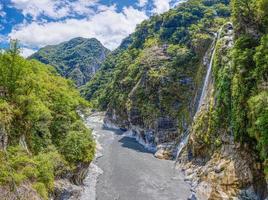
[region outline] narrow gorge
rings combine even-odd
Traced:
[[[26,59],[21,56],[20,40],[9,40],[9,47],[0,51],[0,200],[166,200],[268,200],[268,0],[225,0],[149,1],[125,2],[120,14],[117,0],[109,7],[101,1],[88,3],[80,1],[78,7],[74,7],[76,0],[67,3],[71,7],[65,8],[64,3],[57,5],[55,9],[61,6],[69,13],[68,17],[55,19],[49,23],[53,24],[60,20],[66,31],[70,18],[73,26],[79,19],[83,21],[69,32],[66,42],[58,41],[40,48]],[[123,20],[127,27],[118,22],[113,25],[128,29],[114,31],[104,20],[105,12],[113,22],[113,14],[118,15],[116,20]],[[91,34],[97,38],[84,39],[86,29],[82,28],[87,23],[91,24],[90,30],[97,29],[98,34]],[[49,17],[28,16],[24,20],[43,20],[33,27],[45,26]],[[86,4],[85,9],[91,8],[86,20],[81,10],[74,19],[74,12]],[[104,32],[98,32],[102,27],[112,35],[107,43]],[[131,32],[132,21],[141,17],[141,21]],[[168,8],[158,14],[154,13],[162,4]],[[120,45],[117,41],[121,34],[126,34]],[[114,45],[118,43],[117,48],[107,49],[106,44]],[[83,34],[79,35],[74,34],[80,27]],[[62,31],[60,36],[64,37],[67,32]],[[94,12],[99,13],[98,17],[94,16]],[[12,8],[14,2],[7,7]],[[41,36],[38,41],[45,40]],[[0,3],[0,18],[2,8]]]
[[[118,49],[113,56],[107,59],[104,66],[93,80],[87,85],[82,93],[98,107],[107,110],[104,122],[111,126],[127,130],[126,134],[135,138],[141,144],[153,152],[156,158],[175,160],[176,166],[184,172],[186,182],[191,184],[192,199],[265,199],[267,195],[267,184],[265,170],[267,150],[265,140],[267,133],[266,120],[267,90],[266,86],[267,81],[266,77],[267,69],[264,59],[260,64],[257,57],[265,47],[261,47],[265,42],[266,21],[260,21],[260,17],[266,15],[259,15],[247,7],[250,5],[257,9],[264,9],[266,4],[254,1],[227,1],[223,2],[213,1],[190,1],[166,13],[161,16],[155,16],[151,20],[143,22],[130,37],[127,49]],[[259,101],[256,106],[262,105],[266,108],[261,112],[255,109],[251,101]],[[262,66],[262,75],[258,72],[258,67]],[[100,81],[100,77],[105,78],[106,82]],[[244,24],[248,20],[252,20],[249,24]],[[255,13],[250,17],[250,11]],[[212,7],[214,13],[209,12]],[[248,11],[248,15],[242,14]],[[232,9],[228,10],[229,5]]]

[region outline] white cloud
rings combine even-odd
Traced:
[[[3,35],[0,34],[0,43],[3,42],[7,41],[7,37]]]
[[[158,14],[160,14],[165,12],[172,8],[173,8],[181,3],[188,1],[186,0],[153,0],[153,2],[154,8],[152,12]]]
[[[29,48],[22,48],[20,52],[21,53],[19,54],[25,58],[29,57],[31,55],[37,51]]]
[[[89,38],[94,37],[101,41],[104,45],[110,49],[115,49],[119,45],[123,38],[124,38],[134,31],[137,24],[144,20],[148,18],[144,12],[133,8],[134,7],[125,7],[121,13],[116,12],[115,6],[107,7],[103,6],[101,12],[97,13],[89,18],[80,19],[67,19],[63,21],[43,23],[33,22],[29,24],[25,23],[13,29],[9,36],[14,39],[18,39],[22,44],[28,47],[34,48],[38,48],[47,45],[52,44],[56,44],[68,40],[75,37],[82,37]]]
[[[0,4],[0,17],[2,17],[2,18],[6,16],[6,13],[4,12],[4,8],[2,4]]]
[[[58,1],[54,0],[11,0],[12,5],[16,8],[20,10],[22,10],[23,15],[27,16],[28,15],[32,16],[35,19],[40,16],[42,15],[56,19],[57,19],[69,16],[73,14],[80,14],[80,15],[92,13],[92,11],[93,7],[97,5],[98,0],[77,0],[73,1],[65,0]]]
[[[137,6],[141,7],[138,9],[131,7],[126,7],[120,12],[117,11],[116,5],[109,6],[99,3],[99,0],[41,0],[11,0],[13,6],[20,10],[25,16],[29,15],[33,17],[34,20],[30,22],[25,20],[19,25],[15,26],[8,36],[14,39],[18,39],[23,46],[36,49],[47,45],[56,44],[71,39],[75,37],[96,38],[102,42],[108,49],[115,49],[121,42],[124,38],[134,31],[137,24],[148,18],[145,10],[139,10],[148,4],[149,0],[137,0]],[[159,14],[169,10],[171,8],[178,3],[186,0],[153,0],[153,8],[152,12]],[[77,15],[82,16],[82,18],[77,19]],[[53,19],[53,21],[49,21],[46,17]],[[1,14],[1,4],[0,6],[0,16]]]
[[[154,7],[153,12],[159,14],[163,13],[167,11],[171,8],[170,6],[171,0],[154,0]]]
[[[56,18],[65,16],[67,13],[67,11],[64,6],[58,9],[57,9],[60,5],[56,1],[48,0],[11,0],[12,5],[16,8],[22,10],[23,15],[29,15],[33,17],[33,18],[37,18],[39,15],[44,14],[50,17],[52,17]]]
[[[85,15],[94,14],[93,12],[95,11],[92,9],[96,6],[100,6],[100,3],[99,5],[98,0],[76,0],[76,1],[69,3],[69,8],[71,13],[77,13],[75,14]]]
[[[187,2],[187,0],[178,0],[174,2],[172,2],[172,8],[175,7],[184,2]]]
[[[140,7],[144,7],[148,2],[148,0],[139,0],[138,3],[139,8]]]

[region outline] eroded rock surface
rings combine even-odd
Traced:
[[[24,183],[26,184],[23,184],[18,187],[14,186],[13,187],[5,186],[1,186],[0,189],[0,199],[3,200],[18,200],[16,199],[25,200],[42,200],[42,199],[39,195],[32,187],[30,184]]]
[[[248,145],[235,142],[234,136],[230,130],[211,130],[209,125],[211,112],[215,106],[215,89],[213,79],[211,79],[206,97],[200,111],[197,115],[191,128],[189,140],[188,144],[179,159],[179,165],[183,170],[186,176],[186,180],[191,183],[195,199],[206,200],[236,199],[261,200],[267,198],[267,185],[262,164],[256,152]],[[221,40],[220,41],[219,51],[225,65],[230,65],[227,55],[228,50],[233,46],[233,37],[232,26],[229,22],[224,28]]]
[[[74,185],[70,181],[66,179],[62,179],[55,182],[54,199],[55,200],[75,200],[79,199],[80,196],[82,191],[82,187]]]
[[[219,152],[214,153],[209,161],[204,164],[202,158],[195,157],[194,159],[190,160],[187,152],[182,156],[180,165],[186,174],[186,180],[190,181],[195,192],[197,199],[205,200],[220,199],[236,199],[234,198],[243,199],[264,199],[267,194],[267,190],[265,178],[262,173],[261,164],[257,160],[257,156],[246,150],[246,147],[240,147],[238,144],[230,143],[222,146]]]

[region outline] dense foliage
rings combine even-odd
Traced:
[[[64,42],[58,45],[52,45],[42,48],[37,52],[29,57],[32,59],[36,59],[43,63],[48,64],[55,67],[58,73],[63,76],[71,79],[75,82],[78,87],[86,83],[94,75],[109,52],[110,51],[107,49],[96,39],[75,38],[67,42]]]
[[[216,81],[217,99],[216,116],[215,114],[217,128],[229,129],[237,141],[252,144],[251,146],[260,153],[260,159],[264,162],[267,172],[268,170],[268,82],[268,0],[232,0],[232,20],[234,24],[235,32],[235,43],[233,48],[227,53],[219,52],[215,60],[214,73]],[[229,59],[233,62],[231,64],[225,61]]]
[[[80,97],[78,91],[75,90],[72,82],[58,76],[53,68],[34,60],[27,61],[18,55],[18,50],[15,43],[14,47],[7,52],[0,54],[0,135],[1,139],[0,150],[0,184],[9,184],[14,187],[14,184],[18,186],[28,181],[32,183],[34,187],[46,200],[48,192],[53,190],[54,179],[63,175],[68,170],[73,170],[78,162],[88,163],[92,160],[94,152],[94,143],[91,136],[91,132],[85,126],[77,113],[77,109],[82,109],[88,107],[88,103]],[[73,150],[70,146],[74,146]],[[77,139],[78,136],[82,138]]]
[[[214,84],[215,88],[214,96],[211,101],[211,108],[200,116],[193,128],[206,145],[210,144],[215,147],[220,146],[222,134],[227,132],[233,136],[237,142],[250,144],[259,154],[268,171],[268,58],[268,0],[232,0],[230,6],[228,1],[205,0],[201,1],[191,0],[162,15],[153,16],[151,19],[140,24],[135,31],[114,54],[107,59],[99,73],[94,77],[82,91],[87,98],[91,100],[94,105],[102,109],[115,109],[117,115],[127,118],[126,114],[134,107],[138,109],[144,123],[150,124],[160,116],[177,117],[181,123],[188,119],[193,112],[190,108],[201,84],[204,72],[202,68],[198,67],[213,38],[211,33],[215,33],[219,28],[223,24],[228,20],[232,21],[234,29],[234,45],[226,48],[225,39],[219,41],[213,67]],[[228,19],[231,12],[232,18]]]
[[[164,14],[154,16],[149,20],[145,21],[139,25],[136,30],[115,53],[110,56],[103,65],[101,69],[91,81],[83,88],[82,93],[97,107],[103,109],[114,109],[117,113],[119,117],[126,118],[126,114],[137,108],[143,122],[148,126],[154,122],[158,117],[163,117],[168,116],[175,120],[179,126],[190,121],[191,116],[194,112],[195,97],[202,83],[202,77],[205,72],[205,68],[202,63],[202,58],[211,45],[215,33],[230,14],[228,5],[229,1],[219,0],[208,1],[191,0]]]

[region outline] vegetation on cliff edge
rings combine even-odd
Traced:
[[[89,106],[87,102],[79,96],[79,92],[75,90],[72,82],[58,76],[55,70],[51,67],[34,60],[26,60],[18,55],[19,51],[15,41],[12,48],[6,52],[0,53],[0,134],[1,138],[0,163],[0,185],[9,185],[13,190],[21,184],[30,182],[44,199],[48,199],[48,192],[53,192],[54,179],[63,177],[74,169],[78,163],[89,163],[93,158],[95,146],[91,135],[91,131],[86,128],[76,110],[85,108]]]
[[[245,144],[249,144],[252,149],[259,153],[260,157],[260,161],[264,163],[265,172],[268,172],[268,61],[268,0],[232,0],[231,6],[232,8],[232,20],[234,28],[234,46],[228,49],[222,39],[217,46],[217,53],[214,60],[213,72],[215,83],[215,90],[214,94],[216,98],[216,104],[204,115],[208,116],[210,123],[203,121],[203,118],[200,118],[197,123],[204,123],[208,126],[207,130],[201,129],[205,133],[206,137],[201,137],[206,144],[211,144],[210,138],[217,137],[216,142],[220,138],[222,133],[225,132],[235,137],[235,141]],[[195,131],[202,135],[202,131],[195,129]]]
[[[202,84],[205,71],[202,58],[208,50],[216,32],[230,15],[230,11],[228,6],[229,0],[216,0],[212,1],[202,0],[191,0],[161,15],[157,15],[140,24],[128,40],[127,49],[124,44],[124,49],[119,49],[105,61],[101,69],[91,81],[83,88],[82,93],[97,107],[103,109],[114,109],[118,117],[127,118],[125,113],[130,113],[132,109],[137,109],[141,119],[141,123],[148,127],[158,118],[167,116],[175,121],[181,131],[184,128],[185,124],[190,123],[191,117],[195,110],[194,106],[197,94]]]

